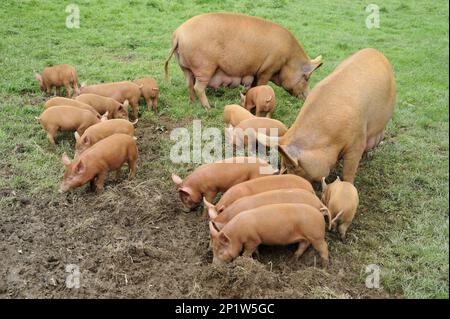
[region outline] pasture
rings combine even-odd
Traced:
[[[449,229],[448,58],[448,1],[379,1],[380,28],[366,28],[367,1],[300,1],[272,0],[211,1],[199,0],[164,1],[153,0],[75,1],[80,11],[80,28],[66,28],[66,1],[4,1],[0,13],[0,273],[0,298],[90,298],[101,297],[158,298],[379,298],[448,298],[449,268],[448,257]],[[172,32],[183,22],[197,14],[215,11],[239,12],[264,18],[283,25],[294,34],[310,57],[323,56],[324,64],[311,77],[311,87],[327,76],[341,61],[359,49],[373,47],[384,53],[393,66],[397,83],[397,103],[383,144],[363,157],[355,181],[361,198],[358,213],[344,242],[334,232],[327,235],[332,265],[326,271],[316,266],[317,253],[310,248],[298,262],[293,257],[295,246],[261,248],[259,259],[240,257],[228,265],[211,265],[212,253],[208,248],[208,225],[199,212],[183,213],[171,177],[172,171],[184,177],[199,164],[175,164],[170,161],[170,131],[178,127],[192,128],[193,119],[201,119],[203,127],[222,127],[223,105],[239,103],[239,89],[207,90],[212,109],[207,113],[198,101],[190,105],[184,75],[173,58],[170,64],[170,83],[163,82],[163,63],[170,50]],[[160,84],[159,113],[147,112],[141,100],[141,115],[136,131],[139,152],[137,179],[114,182],[108,178],[104,192],[100,196],[83,187],[62,196],[57,191],[64,169],[60,156],[65,152],[73,157],[74,138],[72,133],[58,134],[56,149],[49,145],[44,131],[36,120],[48,96],[40,90],[33,71],[62,62],[76,66],[80,82],[94,83],[127,80],[150,75]],[[277,109],[273,116],[290,126],[304,103],[271,83],[277,95]],[[66,288],[66,265],[78,265],[81,274],[80,289]],[[366,288],[366,267],[373,264],[380,268],[380,288]]]

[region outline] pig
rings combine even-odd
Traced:
[[[65,166],[65,171],[63,180],[59,188],[59,192],[62,193],[72,190],[90,182],[91,189],[95,189],[97,193],[103,192],[104,182],[109,171],[115,171],[115,179],[119,178],[123,164],[127,162],[129,169],[129,179],[134,178],[136,173],[137,147],[134,138],[126,134],[114,134],[101,140],[72,161],[68,157],[64,152],[62,159]]]
[[[54,106],[71,106],[91,111],[95,116],[100,115],[93,107],[87,104],[73,99],[62,97],[54,97],[50,99],[44,104],[44,110]]]
[[[138,119],[139,104],[139,100],[141,95],[141,91],[142,85],[138,85],[130,81],[121,81],[123,82],[101,83],[103,84],[89,85],[90,86],[82,85],[76,93],[77,96],[81,94],[90,93],[112,98],[120,103],[124,103],[127,99],[133,110],[134,119]]]
[[[201,202],[204,196],[209,202],[213,201],[218,193],[227,191],[231,187],[239,183],[257,178],[269,174],[273,174],[278,171],[272,168],[268,163],[261,159],[253,157],[234,157],[212,163],[202,165],[195,170],[183,180],[179,175],[172,174],[172,180],[177,188],[184,212],[188,212],[196,208]],[[206,209],[203,214],[206,215]]]
[[[142,85],[141,92],[141,94],[144,98],[147,106],[147,110],[150,111],[151,108],[154,112],[157,112],[157,107],[159,96],[159,88],[157,83],[156,80],[150,77],[146,77],[144,78],[139,79],[132,81],[136,84],[140,86]]]
[[[171,58],[174,54],[186,78],[191,102],[195,101],[197,95],[205,109],[211,108],[205,93],[206,86],[212,86],[211,79],[216,83],[231,82],[235,84],[251,81],[251,85],[264,85],[271,81],[297,97],[306,97],[308,93],[308,82],[311,75],[316,69],[322,65],[322,56],[311,60],[290,31],[279,25],[260,18],[234,13],[208,13],[196,16],[186,21],[175,30],[172,37],[172,48],[164,64],[165,79],[168,80],[168,65]],[[230,32],[230,30],[242,30],[237,32]]]
[[[337,228],[342,240],[345,238],[347,230],[355,215],[359,204],[359,199],[358,192],[354,185],[348,182],[342,181],[338,178],[332,183],[327,185],[324,178],[322,178],[322,201],[328,206],[330,214],[330,226],[334,231]]]
[[[241,83],[244,87],[249,88],[253,82],[255,77],[251,76],[237,77],[232,77],[224,73],[222,70],[218,69],[211,78],[208,83],[208,87],[215,89],[217,89],[222,86],[232,88],[240,87]]]
[[[251,88],[247,91],[245,95],[241,93],[241,105],[249,111],[250,111],[254,108],[256,108],[255,114],[257,117],[262,116],[262,113],[266,113],[266,117],[271,118],[275,109],[275,93],[273,89],[268,85],[262,85]]]
[[[64,131],[77,131],[81,136],[87,128],[91,126],[107,119],[107,115],[102,117],[99,115],[95,115],[90,111],[71,106],[55,106],[47,109],[38,117],[36,118],[47,132],[47,137],[51,145],[55,145],[55,138],[57,130]]]
[[[325,222],[322,213],[317,209],[309,205],[304,204],[283,203],[262,206],[257,208],[248,210],[239,214],[232,219],[219,231],[212,221],[209,222],[210,236],[212,241],[213,255],[213,263],[219,263],[230,262],[239,255],[243,249],[243,256],[250,257],[260,244],[271,245],[286,245],[295,243],[299,243],[295,256],[299,259],[311,244],[320,254],[322,266],[327,267],[329,263],[329,257],[328,246],[325,240]]]
[[[343,157],[343,180],[353,183],[360,160],[364,152],[373,148],[382,141],[386,126],[391,117],[394,108],[396,96],[396,85],[391,65],[382,53],[374,49],[368,48],[357,52],[343,62],[328,76],[313,88],[300,111],[294,123],[281,138],[273,137],[268,137],[258,133],[257,138],[263,144],[277,146],[282,156],[282,161],[288,171],[304,177],[311,181],[319,181],[323,177],[328,175],[339,159]]]
[[[104,121],[93,125],[86,129],[83,135],[80,136],[77,131],[74,133],[76,141],[75,150],[76,150],[75,157],[79,156],[82,153],[87,149],[99,141],[111,135],[118,133],[134,136],[134,126],[138,120],[132,123],[127,120],[121,119],[111,119],[113,120]]]
[[[238,105],[234,104],[231,105],[226,105],[224,108],[223,119],[224,117],[224,122],[226,125],[230,125],[234,127],[236,126],[243,121],[249,119],[256,117],[247,110]]]
[[[216,207],[204,198],[204,204],[208,210],[209,217],[214,223],[219,230],[234,217],[242,212],[260,207],[265,205],[287,203],[301,203],[309,205],[319,210],[329,217],[327,208],[315,194],[313,194],[309,191],[302,189],[293,188],[291,189],[278,189],[260,193],[254,195],[242,197],[234,202],[223,210],[219,215],[216,208]]]
[[[257,117],[254,117],[249,119],[241,121],[236,127],[230,126],[225,129],[225,133],[230,143],[238,147],[242,147],[244,145],[248,145],[249,140],[251,141],[256,140],[256,132],[261,131],[262,134],[267,133],[271,136],[275,136],[277,137],[282,136],[289,130],[283,123],[279,121],[274,119]]]
[[[312,186],[310,182],[300,176],[289,174],[284,175],[264,176],[244,182],[242,182],[230,188],[225,192],[216,205],[216,208],[219,213],[242,197],[249,196],[272,190],[294,188],[300,188],[315,194]],[[211,201],[207,198],[209,202]]]
[[[35,72],[35,78],[39,83],[41,91],[47,92],[47,94],[50,94],[54,86],[57,95],[61,95],[61,87],[65,87],[68,97],[71,97],[73,92],[78,90],[78,79],[76,69],[72,66],[68,64],[63,64],[57,65],[51,67],[47,67],[40,73]]]
[[[80,94],[74,100],[82,102],[91,106],[98,112],[101,114],[108,112],[108,119],[124,119],[128,120],[128,109],[129,103],[127,99],[123,103],[119,103],[119,102],[112,98],[90,93]]]

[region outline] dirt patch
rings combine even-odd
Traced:
[[[359,279],[361,266],[352,261],[334,254],[330,269],[326,271],[314,266],[319,257],[315,251],[309,249],[299,261],[293,259],[294,245],[283,247],[261,247],[259,260],[242,257],[227,265],[211,265],[212,253],[208,248],[208,225],[199,212],[185,213],[181,212],[176,194],[169,180],[169,172],[163,171],[161,139],[166,138],[175,124],[166,118],[161,118],[158,124],[140,121],[136,132],[140,157],[138,163],[138,174],[136,180],[130,181],[123,179],[115,183],[107,179],[105,192],[98,196],[84,188],[63,196],[51,191],[31,195],[8,189],[0,190],[0,194],[6,203],[6,210],[0,214],[0,297],[7,298],[87,298],[91,297],[164,298],[267,298],[339,297],[344,298],[384,297],[388,294],[382,290],[365,289],[364,281]],[[67,288],[66,281],[69,271],[68,265],[75,265],[81,274],[79,289]]]

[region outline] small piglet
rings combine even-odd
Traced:
[[[127,120],[121,119],[113,119],[98,123],[87,128],[82,136],[75,132],[75,137],[76,141],[75,150],[76,150],[75,157],[79,156],[82,153],[87,149],[101,140],[107,137],[117,133],[126,134],[134,137],[134,124],[136,124],[138,120],[132,123]]]
[[[238,105],[234,104],[232,105],[226,105],[224,108],[223,118],[226,125],[236,126],[243,121],[249,119],[256,117],[247,110]]]
[[[232,219],[220,231],[215,227],[214,222],[210,221],[209,225],[213,251],[213,263],[229,262],[238,256],[243,249],[243,256],[251,257],[260,244],[271,245],[286,245],[294,243],[299,243],[295,256],[299,259],[306,250],[311,245],[319,252],[323,267],[327,267],[329,262],[328,246],[325,240],[325,221],[321,212],[317,209],[309,205],[301,204],[284,203],[263,206],[243,212]]]
[[[260,207],[265,205],[287,203],[296,203],[309,205],[327,214],[328,212],[326,208],[317,196],[309,191],[298,188],[294,188],[290,189],[277,189],[249,196],[242,197],[234,202],[223,210],[220,214],[218,214],[216,207],[205,199],[203,204],[207,207],[210,220],[212,220],[219,230],[234,217],[242,212]]]
[[[253,108],[257,108],[255,114],[257,117],[262,116],[262,113],[266,113],[266,117],[271,118],[275,110],[275,93],[271,86],[267,85],[261,85],[249,89],[245,95],[241,93],[241,105],[250,112]]]
[[[322,178],[322,201],[328,206],[331,217],[330,228],[337,229],[342,239],[344,239],[348,228],[352,221],[356,213],[359,202],[358,192],[352,183],[343,181],[342,182],[338,176],[334,182],[327,185],[324,178]]]
[[[137,147],[134,138],[125,134],[114,134],[96,143],[77,158],[71,161],[66,154],[63,155],[62,160],[65,166],[65,171],[63,180],[58,191],[61,193],[74,189],[90,182],[92,190],[95,188],[98,193],[102,191],[104,187],[104,182],[109,171],[115,171],[115,180],[120,176],[121,168],[126,161],[129,168],[129,179],[134,178],[136,171]]]
[[[90,111],[71,106],[55,106],[47,109],[38,117],[36,118],[47,132],[48,141],[55,146],[55,138],[57,131],[77,131],[81,136],[87,128],[104,120],[106,120],[106,116],[100,117],[100,115],[95,115]]]
[[[76,95],[91,93],[103,96],[112,98],[121,103],[123,103],[128,100],[133,110],[134,119],[138,118],[139,105],[139,101],[141,94],[141,90],[142,86],[140,86],[130,81],[121,81],[123,82],[101,83],[103,84],[90,85],[88,86],[82,85]]]
[[[44,109],[47,109],[54,106],[72,106],[91,111],[92,112],[96,115],[100,114],[91,106],[87,104],[73,99],[62,97],[54,97],[50,99],[44,104]]]
[[[220,212],[242,197],[249,196],[272,190],[294,188],[298,188],[303,189],[315,194],[311,183],[305,179],[299,176],[290,174],[282,175],[265,176],[240,183],[232,187],[227,191],[223,195],[216,205],[217,211]]]
[[[78,95],[74,100],[79,101],[89,105],[95,109],[98,113],[103,114],[108,113],[108,119],[124,119],[128,120],[128,109],[129,103],[127,99],[122,103],[120,103],[114,99],[107,97],[95,94],[89,93]]]
[[[226,191],[231,187],[242,182],[250,180],[269,174],[273,174],[278,171],[274,169],[267,163],[263,160],[253,157],[234,157],[212,163],[202,165],[195,170],[183,180],[178,175],[172,174],[172,179],[176,186],[183,206],[184,211],[189,212],[199,205],[204,197],[211,203],[215,198],[217,193]]]
[[[150,77],[144,77],[146,78],[137,79],[132,82],[140,86],[141,86],[141,94],[144,98],[147,106],[147,110],[150,111],[151,108],[154,112],[157,112],[157,107],[159,96],[159,88],[157,83],[156,80]]]
[[[230,126],[225,129],[225,133],[230,143],[238,147],[242,147],[244,145],[248,145],[249,141],[256,141],[257,132],[262,133],[268,136],[283,136],[287,132],[288,128],[281,122],[277,120],[268,118],[256,117],[241,121],[236,127]]]
[[[54,86],[58,96],[60,93],[61,87],[65,87],[68,96],[71,97],[73,92],[78,90],[78,82],[77,73],[74,67],[70,65],[66,64],[62,64],[51,67],[45,67],[41,74],[35,72],[35,77],[38,81],[40,85],[40,90],[48,92],[46,93],[50,94]]]

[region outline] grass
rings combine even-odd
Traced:
[[[216,1],[195,0],[173,1],[80,1],[80,29],[65,28],[65,2],[51,1],[6,1],[0,12],[0,69],[0,189],[11,189],[31,194],[50,192],[57,196],[56,191],[62,172],[60,157],[63,152],[73,154],[73,141],[70,134],[63,134],[55,151],[49,147],[42,129],[33,118],[41,113],[44,98],[32,73],[52,64],[67,63],[76,66],[81,82],[92,83],[125,80],[151,75],[161,84],[160,114],[144,113],[142,121],[157,121],[164,116],[190,127],[191,119],[200,118],[206,126],[222,127],[221,114],[223,105],[239,102],[239,89],[208,91],[208,97],[214,109],[208,113],[198,104],[189,104],[184,77],[174,61],[170,64],[171,84],[163,83],[162,65],[171,47],[171,33],[184,21],[197,14],[214,11],[240,12],[265,18],[281,24],[291,30],[312,58],[322,53],[325,63],[312,77],[312,87],[329,73],[345,58],[360,48],[373,47],[383,52],[393,64],[398,88],[396,109],[388,127],[386,143],[369,154],[360,166],[356,181],[361,200],[359,212],[345,243],[336,241],[331,244],[331,255],[344,255],[353,260],[360,274],[355,277],[355,285],[365,282],[365,265],[376,264],[381,267],[381,287],[391,295],[412,298],[448,298],[449,269],[448,258],[449,221],[448,174],[449,155],[448,138],[448,1],[378,1],[380,15],[380,29],[367,29],[365,25],[367,1],[340,1],[334,4],[324,0],[309,2],[264,0],[255,5],[255,1]],[[277,110],[274,117],[290,125],[294,120],[302,103],[276,86]],[[175,165],[167,160],[171,142],[166,139],[161,142],[165,153],[151,164],[162,168],[159,178],[170,184],[169,173],[175,170],[184,175],[196,165]],[[315,287],[314,297],[345,297],[347,293],[330,291],[328,287]],[[2,196],[0,200],[0,214],[7,214],[14,203]]]

